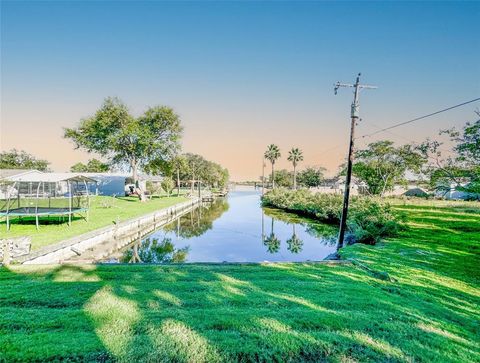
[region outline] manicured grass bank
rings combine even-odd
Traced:
[[[126,197],[116,198],[101,196],[91,197],[91,204],[88,222],[76,215],[70,227],[65,221],[60,223],[58,217],[47,219],[49,220],[41,219],[40,230],[36,230],[34,218],[26,219],[20,224],[17,219],[12,221],[11,228],[7,233],[5,220],[0,221],[0,238],[26,236],[31,236],[33,250],[100,228],[111,225],[115,222],[130,219],[168,207],[186,200],[186,197],[170,197],[154,198],[146,202],[142,203],[135,197]]]
[[[347,247],[342,253],[345,258],[354,259],[374,270],[387,272],[391,279],[383,280],[358,265],[287,264],[255,265],[214,265],[144,266],[137,265],[95,266],[13,267],[0,269],[0,361],[58,360],[73,361],[135,361],[196,362],[236,361],[429,362],[475,362],[480,360],[480,318],[478,310],[480,303],[480,215],[453,209],[406,205],[397,207],[407,212],[410,226],[397,237],[373,246],[355,245]]]

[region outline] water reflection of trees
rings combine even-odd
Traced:
[[[302,217],[295,214],[286,212],[278,209],[270,208],[263,208],[265,215],[275,219],[279,220],[288,224],[295,224],[300,225],[305,227],[305,231],[310,235],[316,238],[322,239],[328,241],[333,237],[334,238],[338,231],[336,226],[334,226],[319,222],[311,218]]]
[[[267,237],[265,234],[264,221],[264,214],[262,211],[262,240],[263,244],[267,247],[267,251],[272,254],[279,252],[281,243],[280,239],[275,235],[274,230],[274,223],[275,219],[271,217],[271,226],[270,233]],[[296,234],[295,228],[296,224],[294,222],[292,225],[292,236],[288,239],[286,241],[288,247],[287,248],[291,253],[296,254],[302,251],[303,245],[303,241]]]
[[[165,238],[162,240],[155,238],[148,238],[144,240],[137,242],[129,249],[125,251],[121,259],[121,262],[126,263],[176,263],[185,261],[189,251],[189,246],[178,249],[176,249],[170,238]]]
[[[262,241],[267,247],[268,252],[274,253],[279,251],[281,242],[276,236],[274,232],[274,220],[278,220],[288,224],[292,225],[292,234],[290,238],[286,240],[287,248],[291,253],[296,254],[300,253],[303,249],[304,241],[300,239],[296,233],[296,224],[305,227],[306,233],[320,240],[327,245],[334,245],[336,241],[337,228],[333,226],[318,222],[310,218],[303,217],[276,209],[268,208],[263,208],[262,215]],[[266,215],[272,219],[270,235],[266,236],[264,228],[264,215]]]
[[[307,225],[305,231],[310,235],[317,238],[322,239],[325,245],[331,246],[335,245],[337,241],[336,239],[338,230],[335,226],[326,225],[321,223],[315,223],[311,225]]]
[[[271,222],[271,231],[269,235],[267,237],[263,238],[263,242],[266,247],[267,245],[267,251],[270,253],[276,253],[280,250],[280,246],[281,242],[276,236],[274,233],[274,220],[272,217]],[[264,233],[261,234],[264,235]]]
[[[292,224],[292,235],[286,242],[288,247],[287,248],[291,253],[296,254],[300,253],[302,251],[304,242],[296,235],[296,231],[295,228],[296,224]]]
[[[192,210],[187,214],[181,217],[174,222],[168,225],[163,228],[165,232],[174,232],[178,237],[187,238],[197,237],[203,234],[212,228],[213,222],[229,209],[229,205],[226,199],[218,199],[211,203],[204,204]]]

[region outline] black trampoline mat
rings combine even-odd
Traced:
[[[0,215],[18,216],[53,215],[66,215],[84,211],[87,209],[83,208],[71,208],[71,210],[68,208],[60,208],[38,207],[39,208],[31,207],[25,207],[21,208],[17,208],[6,210],[0,211]]]

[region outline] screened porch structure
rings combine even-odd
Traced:
[[[0,181],[0,216],[6,219],[7,230],[9,231],[12,219],[35,218],[35,224],[38,231],[40,220],[45,218],[56,217],[62,220],[68,217],[68,225],[71,225],[73,214],[81,215],[88,222],[88,214],[90,202],[89,184],[97,182],[94,179],[77,174],[65,173],[44,173],[44,174],[20,176],[16,178],[7,178]]]

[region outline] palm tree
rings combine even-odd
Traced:
[[[294,175],[293,178],[294,189],[297,189],[296,178],[296,168],[299,162],[303,160],[303,156],[302,151],[298,148],[292,148],[289,152],[288,161],[292,162],[293,166]]]
[[[270,161],[272,166],[272,189],[275,188],[274,167],[275,162],[279,159],[281,155],[280,150],[278,146],[273,144],[270,144],[267,149],[267,150],[264,155],[264,157]]]

